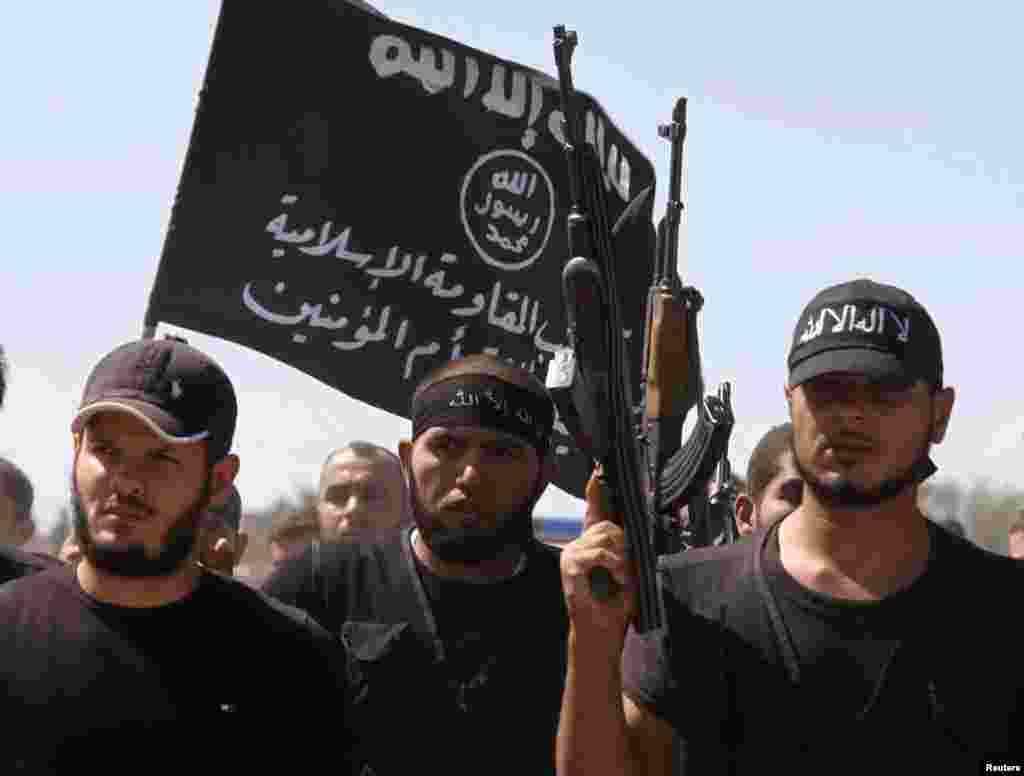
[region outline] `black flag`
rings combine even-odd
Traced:
[[[559,278],[566,256],[566,172],[557,81],[544,74],[335,0],[285,5],[224,0],[188,151],[147,313],[147,327],[164,322],[212,334],[265,352],[362,401],[407,418],[412,388],[426,372],[453,357],[488,350],[544,377],[553,352],[567,344]],[[602,162],[614,220],[655,179],[652,165],[621,133],[598,104],[584,94],[587,136]],[[651,195],[618,241],[623,264],[621,294],[634,371],[639,381],[645,298],[653,263]],[[556,436],[559,488],[579,496],[591,468],[562,429]]]

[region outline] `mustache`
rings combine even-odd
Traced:
[[[141,500],[131,495],[116,493],[104,503],[104,511],[114,511],[120,509],[126,509],[138,512],[144,515],[149,515],[152,510]]]
[[[816,449],[819,451],[829,448],[847,448],[859,450],[871,449],[877,446],[876,441],[869,436],[856,432],[846,431],[830,434],[822,434],[816,442]]]
[[[464,513],[476,513],[480,511],[478,505],[471,499],[463,497],[456,497],[443,501],[438,507],[440,511]]]

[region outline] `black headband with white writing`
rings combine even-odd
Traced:
[[[537,449],[539,456],[546,454],[554,418],[554,407],[550,400],[524,388],[489,375],[463,374],[444,379],[428,387],[414,398],[412,406],[413,439],[432,427],[477,426],[514,435],[528,442]]]

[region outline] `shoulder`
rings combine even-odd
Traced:
[[[992,591],[997,584],[1002,590],[1008,586],[1019,586],[1024,579],[1024,562],[988,551],[965,538],[954,535],[937,526],[931,533],[934,544],[934,569],[937,574],[955,584],[959,590],[974,589],[980,593]]]
[[[86,601],[79,592],[73,568],[62,563],[38,572],[10,580],[0,586],[0,635],[10,635],[25,628],[44,627],[43,623],[51,623],[65,619],[76,620],[88,609]]]
[[[8,580],[0,585],[0,602],[10,602],[24,599],[47,598],[58,596],[71,592],[75,585],[74,568],[59,562],[54,565],[48,565],[28,574]]]
[[[534,538],[531,542],[527,551],[531,561],[543,568],[553,568],[558,569],[562,552],[562,547],[548,544]]]
[[[260,589],[277,598],[283,593],[315,587],[320,580],[329,578],[333,581],[362,573],[371,568],[380,567],[392,563],[401,556],[402,534],[381,543],[341,542],[314,542],[299,555],[286,562],[269,577]]]
[[[63,565],[58,559],[38,553],[30,553],[14,548],[0,545],[0,583],[6,582],[10,580],[30,575],[49,568]]]
[[[215,600],[218,606],[222,602],[234,612],[251,619],[253,624],[284,634],[305,635],[318,639],[330,638],[329,634],[305,611],[281,601],[236,579],[208,571],[203,573],[202,584],[210,598]]]
[[[760,543],[759,533],[753,541],[710,547],[697,548],[658,558],[659,571],[667,594],[679,600],[693,605],[707,599],[719,599],[737,592],[744,580],[751,578],[753,570],[753,557]]]

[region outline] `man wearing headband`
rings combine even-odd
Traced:
[[[935,471],[929,452],[945,435],[954,401],[953,389],[945,386],[939,334],[929,314],[908,292],[867,280],[856,280],[823,290],[797,320],[788,361],[789,377],[784,389],[792,424],[792,459],[805,484],[799,505],[780,520],[758,528],[748,542],[690,551],[661,560],[665,627],[642,635],[627,627],[634,608],[631,570],[625,561],[623,535],[592,498],[582,538],[563,549],[562,568],[571,623],[568,676],[558,751],[559,775],[827,773],[970,773],[1021,762],[1023,693],[1019,641],[1001,632],[1008,617],[996,591],[1021,590],[1024,567],[982,550],[929,521],[917,507],[918,484]],[[606,566],[625,591],[605,604],[591,597],[585,575],[595,565]]]
[[[197,535],[204,510],[228,497],[240,460],[230,451],[236,422],[235,392],[226,374],[209,357],[177,340],[145,340],[120,346],[102,359],[92,371],[73,422],[72,504],[81,560],[17,580],[0,588],[0,715],[4,720],[3,761],[8,771],[36,773],[163,770],[261,772],[275,753],[241,743],[270,732],[293,740],[313,734],[319,719],[301,720],[281,710],[333,702],[345,682],[337,642],[304,613],[284,607],[237,581],[200,568]],[[271,662],[289,665],[295,680],[271,686],[253,681]],[[323,724],[336,739],[344,733],[343,717]]]
[[[544,386],[531,374],[491,356],[475,355],[448,363],[426,377],[415,390],[411,406],[412,439],[400,442],[399,453],[409,485],[414,525],[377,544],[347,543],[323,544],[281,567],[268,581],[264,590],[307,611],[328,629],[340,633],[351,656],[354,725],[363,745],[359,758],[370,773],[405,773],[411,755],[421,767],[449,774],[509,773],[553,774],[554,742],[564,677],[567,623],[558,570],[558,549],[543,544],[532,536],[532,511],[553,473],[549,443],[555,411]]]

